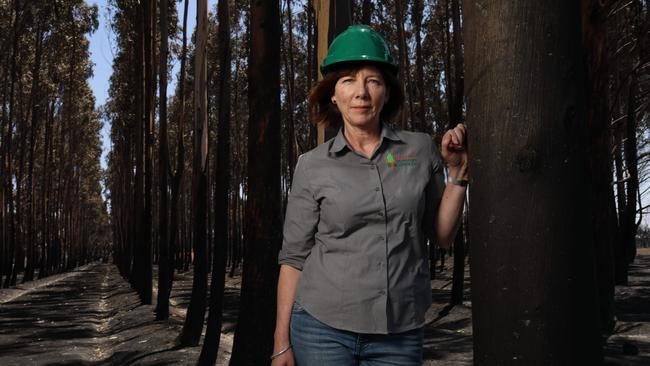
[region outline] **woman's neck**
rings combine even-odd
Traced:
[[[376,123],[372,128],[364,128],[352,126],[347,123],[344,127],[343,134],[350,145],[354,150],[362,154],[368,158],[371,158],[372,153],[374,152],[380,139],[381,132],[381,123]]]

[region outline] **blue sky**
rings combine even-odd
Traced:
[[[99,7],[99,26],[96,32],[89,37],[91,58],[94,64],[94,74],[90,81],[90,85],[96,98],[96,108],[104,104],[108,96],[109,81],[112,71],[114,36],[111,32],[109,25],[110,21],[107,6],[107,0],[88,0],[87,3],[92,5],[95,4]],[[110,125],[106,124],[102,130],[102,146],[103,152],[101,162],[102,167],[106,168],[106,158],[107,154],[110,149]],[[196,18],[196,0],[189,0],[188,13],[188,38],[195,28]],[[177,2],[177,6],[179,14],[179,27],[182,26],[182,22],[183,2]],[[167,88],[171,93],[174,89],[175,77],[171,77],[169,81],[171,85]],[[217,0],[208,0],[208,10],[214,9]],[[178,60],[173,59],[174,67],[173,75],[175,75],[179,66]]]
[[[96,107],[101,106],[106,100],[108,95],[109,79],[111,74],[113,55],[111,34],[107,24],[107,8],[105,0],[99,1],[88,1],[89,4],[97,4],[99,8],[99,26],[97,31],[90,36],[90,47],[91,59],[94,63],[93,76],[90,81],[90,85],[96,98]],[[110,147],[110,137],[109,139],[110,126],[105,125],[102,131],[102,144],[103,152],[101,162],[102,167],[106,168],[106,155]]]

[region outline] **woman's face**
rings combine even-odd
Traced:
[[[373,66],[363,66],[356,74],[339,78],[335,86],[334,94],[331,99],[340,112],[345,126],[351,125],[355,127],[366,128],[379,125],[380,112],[388,100],[388,90],[382,74],[379,69]]]

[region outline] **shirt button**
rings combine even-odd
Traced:
[[[375,191],[379,191],[381,189],[379,187],[375,187]]]
[[[379,238],[382,242],[385,241],[385,237],[384,236],[380,236]]]
[[[381,215],[383,218],[384,214],[383,211],[381,211],[378,213],[380,217]]]
[[[386,293],[386,291],[384,290],[380,290],[379,293],[381,295],[385,295]]]
[[[370,168],[372,170],[374,170],[376,167],[373,165],[371,165]]]

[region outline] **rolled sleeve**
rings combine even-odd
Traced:
[[[314,197],[307,174],[307,164],[305,155],[301,155],[297,162],[293,178],[292,185],[288,199],[283,231],[283,242],[281,251],[279,252],[278,261],[279,264],[287,264],[297,269],[302,270],[305,261],[310,254],[315,241],[315,234],[319,219],[319,207],[318,203]]]

